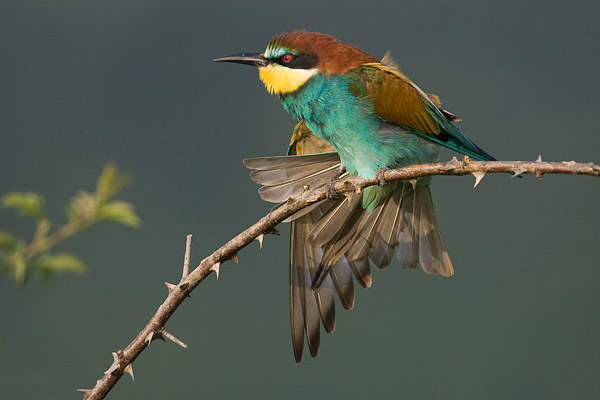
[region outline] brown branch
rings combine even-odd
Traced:
[[[486,162],[476,161],[471,161],[466,155],[463,161],[459,161],[454,158],[448,162],[413,166],[386,171],[385,178],[390,181],[395,180],[412,179],[423,176],[438,175],[454,175],[458,176],[463,175],[481,173],[510,173],[514,176],[518,176],[524,174],[533,174],[540,179],[546,174],[550,173],[557,174],[570,174],[594,176],[600,176],[600,165],[595,165],[592,163],[577,163],[573,161],[563,162],[543,162],[540,155],[537,160],[532,162],[520,161],[490,161]],[[373,182],[372,178],[369,182]]]
[[[326,198],[326,191],[322,188],[315,190],[308,190],[296,198],[291,198],[284,204],[275,208],[253,225],[238,235],[205,259],[189,274],[184,273],[178,285],[166,283],[169,290],[168,296],[145,327],[125,349],[113,353],[113,362],[102,378],[98,380],[93,389],[78,389],[84,396],[84,400],[103,399],[124,373],[129,373],[133,376],[132,363],[149,345],[153,340],[159,338],[164,340],[164,336],[183,347],[187,346],[164,329],[166,323],[178,307],[199,284],[213,271],[219,271],[220,266],[228,260],[237,260],[237,252],[259,237],[260,245],[265,234],[276,234],[275,226],[290,216],[312,203]],[[455,158],[448,162],[413,166],[385,171],[384,178],[388,181],[408,180],[430,175],[462,175],[473,174],[476,178],[476,185],[486,173],[509,173],[515,176],[523,174],[535,174],[539,179],[547,173],[600,176],[600,164],[567,162],[542,162],[540,157],[536,162],[511,161],[477,162],[466,158],[461,162]],[[366,180],[350,177],[335,185],[336,193],[342,193],[360,190],[365,187],[377,184],[376,177]],[[184,270],[188,264],[191,241],[191,235],[187,237]]]

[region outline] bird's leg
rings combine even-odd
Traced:
[[[346,172],[346,168],[344,167],[340,167],[336,172],[329,180],[328,182],[325,186],[326,192],[327,190],[327,195],[330,200],[335,200],[339,198],[339,196],[335,190],[335,183],[337,183],[340,177]]]
[[[375,176],[379,186],[384,186],[388,185],[388,183],[385,178],[385,173],[387,169],[382,167],[377,169]]]

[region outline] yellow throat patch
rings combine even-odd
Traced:
[[[275,95],[283,94],[293,92],[303,85],[308,79],[315,75],[318,71],[317,68],[308,70],[304,69],[296,69],[288,68],[275,64],[269,64],[263,67],[259,67],[259,77],[266,87],[269,93]]]

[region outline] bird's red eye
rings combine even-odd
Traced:
[[[285,63],[288,63],[292,61],[292,55],[290,54],[286,54],[282,57],[282,61]]]

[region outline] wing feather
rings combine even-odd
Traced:
[[[436,106],[425,93],[396,68],[378,63],[366,63],[354,70],[358,75],[351,75],[363,85],[373,101],[374,110],[380,118],[393,123],[410,127],[423,133],[436,135],[441,131],[438,122],[433,118],[428,109],[432,107],[437,110]]]
[[[434,95],[427,95],[407,77],[395,67],[378,63],[366,63],[347,72],[350,80],[350,90],[356,97],[368,97],[372,102],[375,113],[383,120],[389,122],[409,128],[414,134],[471,157],[476,160],[495,160],[495,158],[487,153],[462,134],[453,122],[461,119],[440,108],[439,98]]]

